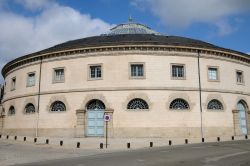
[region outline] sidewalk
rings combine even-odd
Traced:
[[[106,150],[110,151],[123,150],[129,149],[128,148],[128,143],[130,143],[130,149],[132,149],[145,148],[150,147],[150,142],[153,147],[167,146],[172,145],[182,145],[187,143],[188,144],[199,143],[203,142],[201,138],[191,138],[186,140],[183,138],[108,138],[108,148],[106,149],[106,139],[104,138],[66,138],[44,137],[39,137],[37,138],[37,142],[34,142],[34,137],[16,136],[16,140],[15,140],[15,136],[8,136],[8,139],[6,135],[2,135],[0,139],[0,141],[3,140],[11,140],[21,143],[39,145],[46,145],[46,144],[56,147],[71,148],[77,148],[77,144],[79,145],[79,149]],[[204,142],[213,142],[222,141],[231,141],[233,137],[226,136],[228,137],[218,137],[204,138]],[[246,140],[245,136],[234,136],[234,140]],[[103,149],[101,149],[100,144],[102,143],[103,145]],[[249,135],[247,139],[250,138],[250,136]],[[24,141],[25,137],[27,139]],[[48,140],[47,144],[46,142],[46,140]],[[59,144],[62,143],[62,146]]]

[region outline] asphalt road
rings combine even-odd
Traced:
[[[210,143],[206,143],[190,145],[173,146],[171,147],[149,148],[137,150],[130,150],[122,152],[110,153],[94,155],[90,156],[76,157],[54,160],[44,161],[35,163],[25,164],[23,165],[30,166],[54,166],[58,165],[63,166],[125,166],[246,166],[250,165],[250,139],[245,141],[234,141],[230,142]]]

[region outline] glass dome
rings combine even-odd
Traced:
[[[151,34],[160,35],[160,33],[154,31],[150,28],[144,25],[137,23],[130,22],[125,24],[120,24],[109,30],[111,31],[107,34],[109,35],[113,35],[130,34]]]

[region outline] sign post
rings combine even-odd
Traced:
[[[104,116],[104,120],[106,124],[106,149],[108,145],[108,123],[111,119],[111,116],[106,114]]]

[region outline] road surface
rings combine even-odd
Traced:
[[[23,166],[53,166],[57,165],[64,166],[126,166],[246,166],[250,165],[250,143],[249,139],[244,141],[236,141],[213,143],[205,143],[189,145],[170,146],[164,147],[148,148],[136,150],[129,150],[121,152],[109,153],[78,157],[72,157],[61,159],[38,162],[27,164],[23,164]]]

